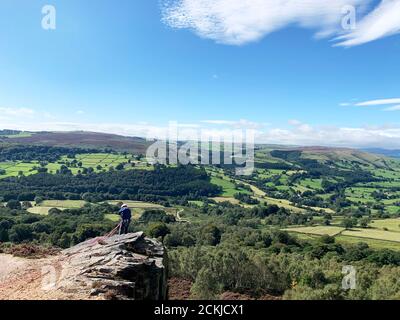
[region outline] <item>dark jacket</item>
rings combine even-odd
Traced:
[[[119,211],[119,213],[122,219],[125,220],[130,220],[131,218],[131,210],[128,208],[121,208]]]

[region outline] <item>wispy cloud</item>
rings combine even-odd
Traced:
[[[188,29],[192,30],[201,37],[211,39],[219,43],[234,45],[241,45],[256,41],[273,32],[291,25],[296,25],[303,28],[315,29],[317,37],[332,37],[339,41],[336,45],[343,46],[353,46],[362,44],[400,32],[400,0],[384,0],[374,8],[370,7],[372,0],[241,0],[162,0],[163,21],[172,28]],[[357,24],[355,30],[343,30],[342,21],[346,18],[343,9],[352,5],[357,11],[359,18],[369,9],[370,13],[365,15]]]
[[[35,114],[35,112],[33,109],[23,108],[14,108],[4,107],[0,107],[0,114],[3,116],[15,116],[24,117],[31,116]]]
[[[375,40],[399,33],[400,31],[400,0],[383,0],[374,10],[358,23],[357,28],[348,34],[342,36],[338,39],[344,40],[337,44],[341,46],[352,46],[364,44]]]
[[[375,147],[400,148],[400,126],[389,125],[381,126],[357,127],[316,126],[296,120],[289,120],[289,127],[271,127],[267,129],[259,130],[254,131],[256,135],[255,139],[257,143],[268,143],[277,144],[326,146],[349,147]],[[135,136],[151,138],[165,138],[168,131],[168,122],[164,126],[154,125],[147,123],[124,123],[124,127],[117,123],[96,123],[74,122],[42,121],[28,121],[11,122],[0,117],[0,128],[12,129],[30,131],[75,131],[79,130],[110,133],[128,136]],[[223,137],[232,133],[235,128],[224,126],[216,127],[200,126],[197,128],[192,128],[179,126],[180,133],[179,137],[187,137],[187,139],[196,138],[197,129],[201,129],[207,136],[216,137]]]
[[[388,107],[383,110],[385,111],[400,111],[400,105],[396,105],[394,106]]]
[[[341,103],[338,105],[342,106],[369,107],[381,107],[385,106],[387,107],[380,110],[387,111],[400,111],[400,98],[391,98],[389,99],[384,99],[370,100],[361,102],[353,103]]]
[[[392,98],[390,99],[384,99],[372,100],[361,102],[354,104],[357,106],[370,106],[385,105],[396,104],[400,104],[400,98]]]
[[[335,146],[338,147],[371,147],[400,148],[400,127],[387,125],[386,126],[366,127],[348,127],[326,126],[315,126],[297,121],[292,123],[292,127],[288,129],[277,128],[273,128],[258,136],[257,140],[266,143],[277,143],[293,145]]]
[[[237,121],[225,120],[207,120],[199,121],[204,124],[205,124],[221,126],[226,126],[243,129],[259,129],[261,128],[270,125],[267,123],[263,123],[255,122],[244,119],[241,119]]]

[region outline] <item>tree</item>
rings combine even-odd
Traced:
[[[22,204],[22,208],[25,210],[32,207],[32,205],[30,201],[23,201]]]
[[[353,218],[344,218],[342,222],[342,225],[345,229],[349,229],[353,228],[356,224]]]
[[[4,229],[0,229],[0,243],[3,242],[8,242],[9,240],[9,236],[8,231]]]
[[[191,289],[191,297],[200,300],[212,300],[217,298],[218,290],[219,292],[220,287],[214,273],[210,270],[206,268],[202,268],[197,275],[196,280]]]
[[[38,196],[37,195],[34,199],[36,205],[41,204],[44,200],[42,197]]]
[[[16,242],[19,243],[25,241],[29,241],[33,240],[33,234],[31,226],[27,224],[17,224],[19,225],[15,225],[10,229],[9,236],[9,237],[12,242]]]
[[[361,228],[367,228],[369,227],[370,219],[368,217],[364,217],[360,219],[359,223]]]
[[[165,223],[159,222],[155,223],[153,223],[149,225],[148,230],[148,234],[152,237],[157,238],[161,237],[163,242],[166,235],[170,233],[170,231],[168,227]]]
[[[215,225],[209,224],[202,228],[200,235],[201,242],[206,245],[216,246],[216,245],[220,243],[221,237],[221,230],[217,227]]]
[[[10,209],[19,210],[21,209],[21,203],[19,201],[15,200],[9,200],[7,203],[6,207]]]

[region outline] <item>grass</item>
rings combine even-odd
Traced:
[[[83,207],[86,203],[85,201],[81,200],[46,200],[26,210],[29,212],[35,214],[43,215],[47,215],[50,209],[55,208],[62,210],[71,209],[77,209]]]
[[[192,201],[188,201],[189,203],[198,207],[202,207],[204,203],[205,202],[201,201],[194,200]]]
[[[45,207],[56,208],[69,209],[80,208],[84,206],[87,202],[82,200],[46,200],[39,204],[41,205],[38,206]]]
[[[149,209],[161,209],[165,208],[161,205],[147,202],[138,201],[124,200],[111,200],[113,201],[108,201],[108,203],[115,205],[122,202],[122,203],[127,204],[129,208]]]
[[[367,229],[353,228],[355,229],[347,230],[343,231],[342,235],[345,236],[349,236],[361,238],[366,238],[380,240],[398,242],[400,243],[400,233],[398,232],[387,231],[376,229],[370,229],[372,228]]]
[[[115,222],[119,222],[120,218],[121,217],[117,214],[105,214],[104,218],[111,221]]]
[[[240,188],[235,188],[235,183],[231,182],[229,178],[222,175],[211,175],[211,183],[221,187],[223,191],[222,192],[221,196],[224,197],[233,197],[234,195],[235,194],[241,192],[239,193],[252,194],[248,190]]]
[[[372,221],[370,225],[373,228],[379,229],[383,230],[385,227],[388,231],[399,232],[400,232],[400,218],[396,219],[392,219],[376,220]]]
[[[217,202],[218,203],[224,202],[226,201],[236,205],[240,204],[240,201],[232,197],[216,197],[212,198],[209,198]]]
[[[52,163],[48,163],[46,166],[48,172],[53,174],[57,172],[63,164],[68,164],[75,160],[78,162],[82,163],[82,167],[76,167],[69,165],[69,168],[73,174],[78,174],[78,172],[84,168],[93,168],[95,172],[108,171],[111,167],[115,167],[120,164],[125,164],[125,170],[139,169],[144,170],[152,170],[153,166],[148,166],[147,163],[135,160],[129,155],[102,153],[90,153],[88,154],[77,154],[74,159],[68,158],[64,155],[59,161]],[[0,169],[6,170],[4,175],[0,175],[0,179],[10,177],[17,177],[21,171],[25,176],[38,173],[33,167],[39,167],[39,163],[36,161],[29,162],[11,161],[8,162],[0,162]],[[131,164],[127,163],[130,159]]]
[[[365,238],[354,237],[350,236],[340,235],[335,237],[336,242],[342,244],[347,244],[352,245],[360,243],[364,243],[368,244],[369,247],[375,249],[389,249],[391,250],[400,251],[400,246],[398,243],[394,242],[381,240]]]
[[[17,134],[6,135],[4,136],[11,139],[16,138],[24,138],[31,137],[32,135],[32,133],[24,132],[20,132]]]
[[[50,207],[34,206],[36,207],[28,208],[27,211],[33,214],[43,215],[47,215],[50,210],[51,209],[55,207]],[[65,208],[59,208],[57,209],[64,210],[65,210]]]
[[[301,227],[289,228],[283,229],[284,231],[300,233],[314,235],[324,235],[335,236],[339,234],[345,230],[344,228],[333,226],[313,226],[311,227]]]

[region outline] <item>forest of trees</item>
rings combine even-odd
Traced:
[[[99,152],[99,151],[95,149],[73,148],[60,147],[35,145],[30,145],[0,144],[0,162],[7,161],[25,161],[23,162],[38,161],[55,162],[60,160],[61,156],[67,155],[67,156],[72,158],[77,154],[82,154],[86,153]]]
[[[309,241],[301,240],[273,227],[268,229],[259,229],[257,219],[263,216],[273,217],[280,213],[272,206],[249,209],[242,213],[236,205],[230,207],[224,205],[198,209],[189,209],[212,219],[190,224],[176,222],[173,216],[169,216],[162,210],[149,210],[144,212],[141,219],[132,223],[130,231],[144,230],[150,236],[160,238],[168,248],[171,276],[191,281],[193,285],[191,292],[193,298],[208,299],[216,298],[226,290],[249,295],[256,298],[266,295],[281,296],[292,299],[378,299],[399,298],[400,286],[400,253],[389,250],[374,250],[364,243],[347,246],[337,243],[333,237],[323,236],[317,241]],[[53,208],[46,217],[30,214],[21,209],[0,208],[0,242],[22,243],[26,242],[65,248],[97,236],[103,235],[114,227],[115,223],[104,218],[105,214],[118,211],[118,207],[107,204],[87,204],[84,208],[61,211]],[[342,290],[341,285],[343,264],[355,266],[359,275],[357,289],[348,291]],[[218,214],[219,220],[213,219]],[[2,244],[0,251],[6,247]]]
[[[12,177],[0,180],[0,197],[6,202],[10,200],[32,201],[37,197],[60,200],[69,199],[81,199],[94,202],[104,200],[118,199],[135,200],[164,200],[168,197],[186,197],[190,199],[196,199],[203,196],[216,196],[221,192],[221,188],[210,183],[210,179],[204,169],[198,169],[191,166],[181,166],[176,168],[158,167],[154,170],[140,170],[118,171],[73,175],[69,172],[55,174],[43,173],[22,177]]]

